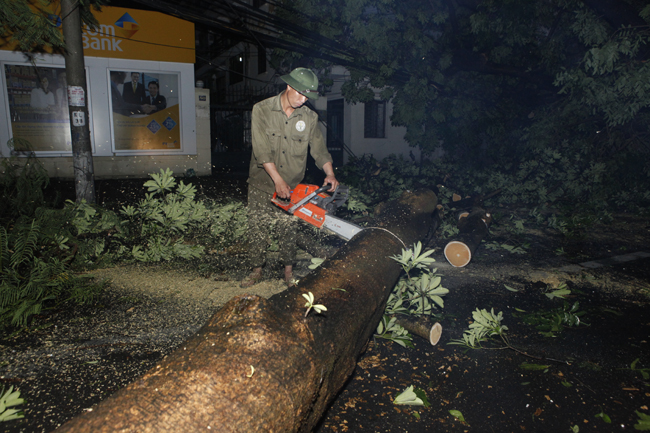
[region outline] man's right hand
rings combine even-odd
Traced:
[[[281,179],[275,182],[275,188],[277,195],[281,198],[286,199],[290,199],[291,195],[291,191],[289,185],[282,179]]]
[[[290,199],[291,193],[290,187],[284,180],[279,173],[274,163],[269,162],[263,164],[264,169],[269,175],[273,181],[275,186],[275,190],[277,194],[277,196],[283,199]]]

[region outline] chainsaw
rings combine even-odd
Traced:
[[[319,187],[317,185],[299,184],[291,191],[290,199],[285,200],[277,196],[277,192],[273,194],[272,202],[289,213],[321,229],[326,229],[345,240],[348,241],[364,228],[336,217],[332,214],[345,203],[348,197],[349,189],[347,186],[339,185],[335,191],[330,195],[325,193],[332,186],[329,184]]]

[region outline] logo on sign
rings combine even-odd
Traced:
[[[176,125],[176,122],[172,119],[169,117],[164,120],[163,125],[165,128],[171,131]]]
[[[87,26],[85,26],[82,38],[84,50],[90,48],[94,50],[105,51],[124,52],[120,45],[123,40],[131,38],[139,29],[139,24],[127,13],[126,13],[115,22],[115,26],[111,25],[100,24],[98,29],[95,30]]]
[[[160,130],[161,126],[156,120],[152,120],[147,126],[148,129],[154,134],[155,134]]]
[[[126,38],[131,38],[139,29],[139,24],[127,13],[126,13],[114,23],[118,28],[118,32]]]

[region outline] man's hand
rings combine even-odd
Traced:
[[[339,185],[339,183],[337,179],[333,176],[327,176],[324,181],[323,185],[331,184],[332,185],[328,192],[334,192],[337,188]]]
[[[275,182],[275,189],[278,197],[282,198],[283,199],[287,199],[287,200],[291,198],[291,191],[289,186],[284,180],[280,178],[279,180]]]
[[[270,176],[274,183],[277,196],[283,199],[290,199],[291,193],[290,186],[286,182],[280,175],[274,163],[270,162],[268,163],[264,163],[263,166],[265,170]]]
[[[331,188],[327,192],[334,192],[339,185],[339,183],[334,174],[332,163],[328,162],[323,165],[323,170],[326,175],[323,185],[331,184]]]

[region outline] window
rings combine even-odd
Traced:
[[[266,0],[253,0],[253,7],[258,8],[259,8],[266,3]]]
[[[266,55],[266,51],[263,46],[258,46],[257,53],[257,58],[258,74],[266,73],[267,69]]]
[[[372,101],[364,104],[364,138],[385,138],[386,101]]]
[[[229,63],[229,84],[232,85],[243,81],[244,67],[243,54],[241,54],[230,58]]]

